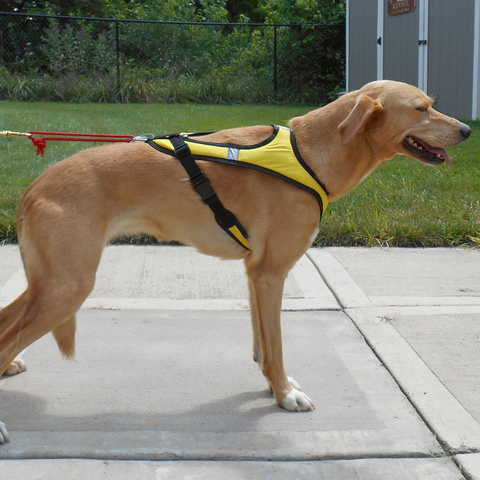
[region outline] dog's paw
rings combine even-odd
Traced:
[[[298,382],[292,377],[286,377],[293,388],[299,391],[301,391],[301,388]],[[267,378],[267,382],[270,393],[273,393],[273,389],[268,379]]]
[[[282,407],[289,411],[295,411],[299,412],[304,411],[312,411],[316,408],[308,396],[295,388],[284,397],[282,404]]]
[[[27,366],[23,360],[19,358],[15,358],[13,361],[4,373],[4,375],[15,375],[24,371],[27,370]]]
[[[0,444],[8,443],[10,440],[10,438],[8,432],[4,423],[0,421]]]
[[[292,377],[288,377],[287,376],[288,380],[293,388],[299,391],[303,391],[302,390],[298,382]]]

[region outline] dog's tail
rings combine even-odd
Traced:
[[[69,359],[73,359],[75,355],[75,341],[76,323],[76,319],[75,314],[65,322],[59,325],[51,331],[55,338],[60,351],[65,357]]]

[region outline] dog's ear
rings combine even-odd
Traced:
[[[383,111],[383,106],[378,102],[366,95],[362,94],[357,99],[355,106],[347,117],[338,127],[341,139],[343,145],[346,145],[352,141],[356,135],[364,131],[367,125],[374,115]]]

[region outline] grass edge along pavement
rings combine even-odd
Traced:
[[[335,245],[344,246],[415,246],[430,247],[467,245],[479,247],[480,241],[480,122],[468,121],[473,129],[472,136],[464,143],[448,150],[455,160],[452,166],[428,167],[406,157],[398,156],[377,171],[340,201],[330,204],[315,242],[317,246]],[[0,106],[0,130],[24,131],[37,130],[140,135],[146,133],[160,134],[178,131],[211,131],[239,126],[276,123],[284,126],[290,118],[303,114],[316,107],[294,106],[211,105],[187,104],[70,104],[62,103],[1,101]],[[21,196],[30,183],[51,165],[91,145],[74,142],[49,142],[44,157],[35,156],[35,149],[29,140],[22,138],[0,138],[0,243],[16,243],[16,212]],[[120,240],[129,243],[155,243],[154,239],[141,235]]]

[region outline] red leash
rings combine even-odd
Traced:
[[[39,154],[43,156],[48,141],[70,141],[93,142],[107,142],[111,143],[118,142],[131,142],[135,137],[131,135],[92,134],[57,132],[33,131],[29,131],[28,136],[32,142],[37,148],[37,155]],[[33,134],[40,135],[46,135],[48,136],[34,137]]]

